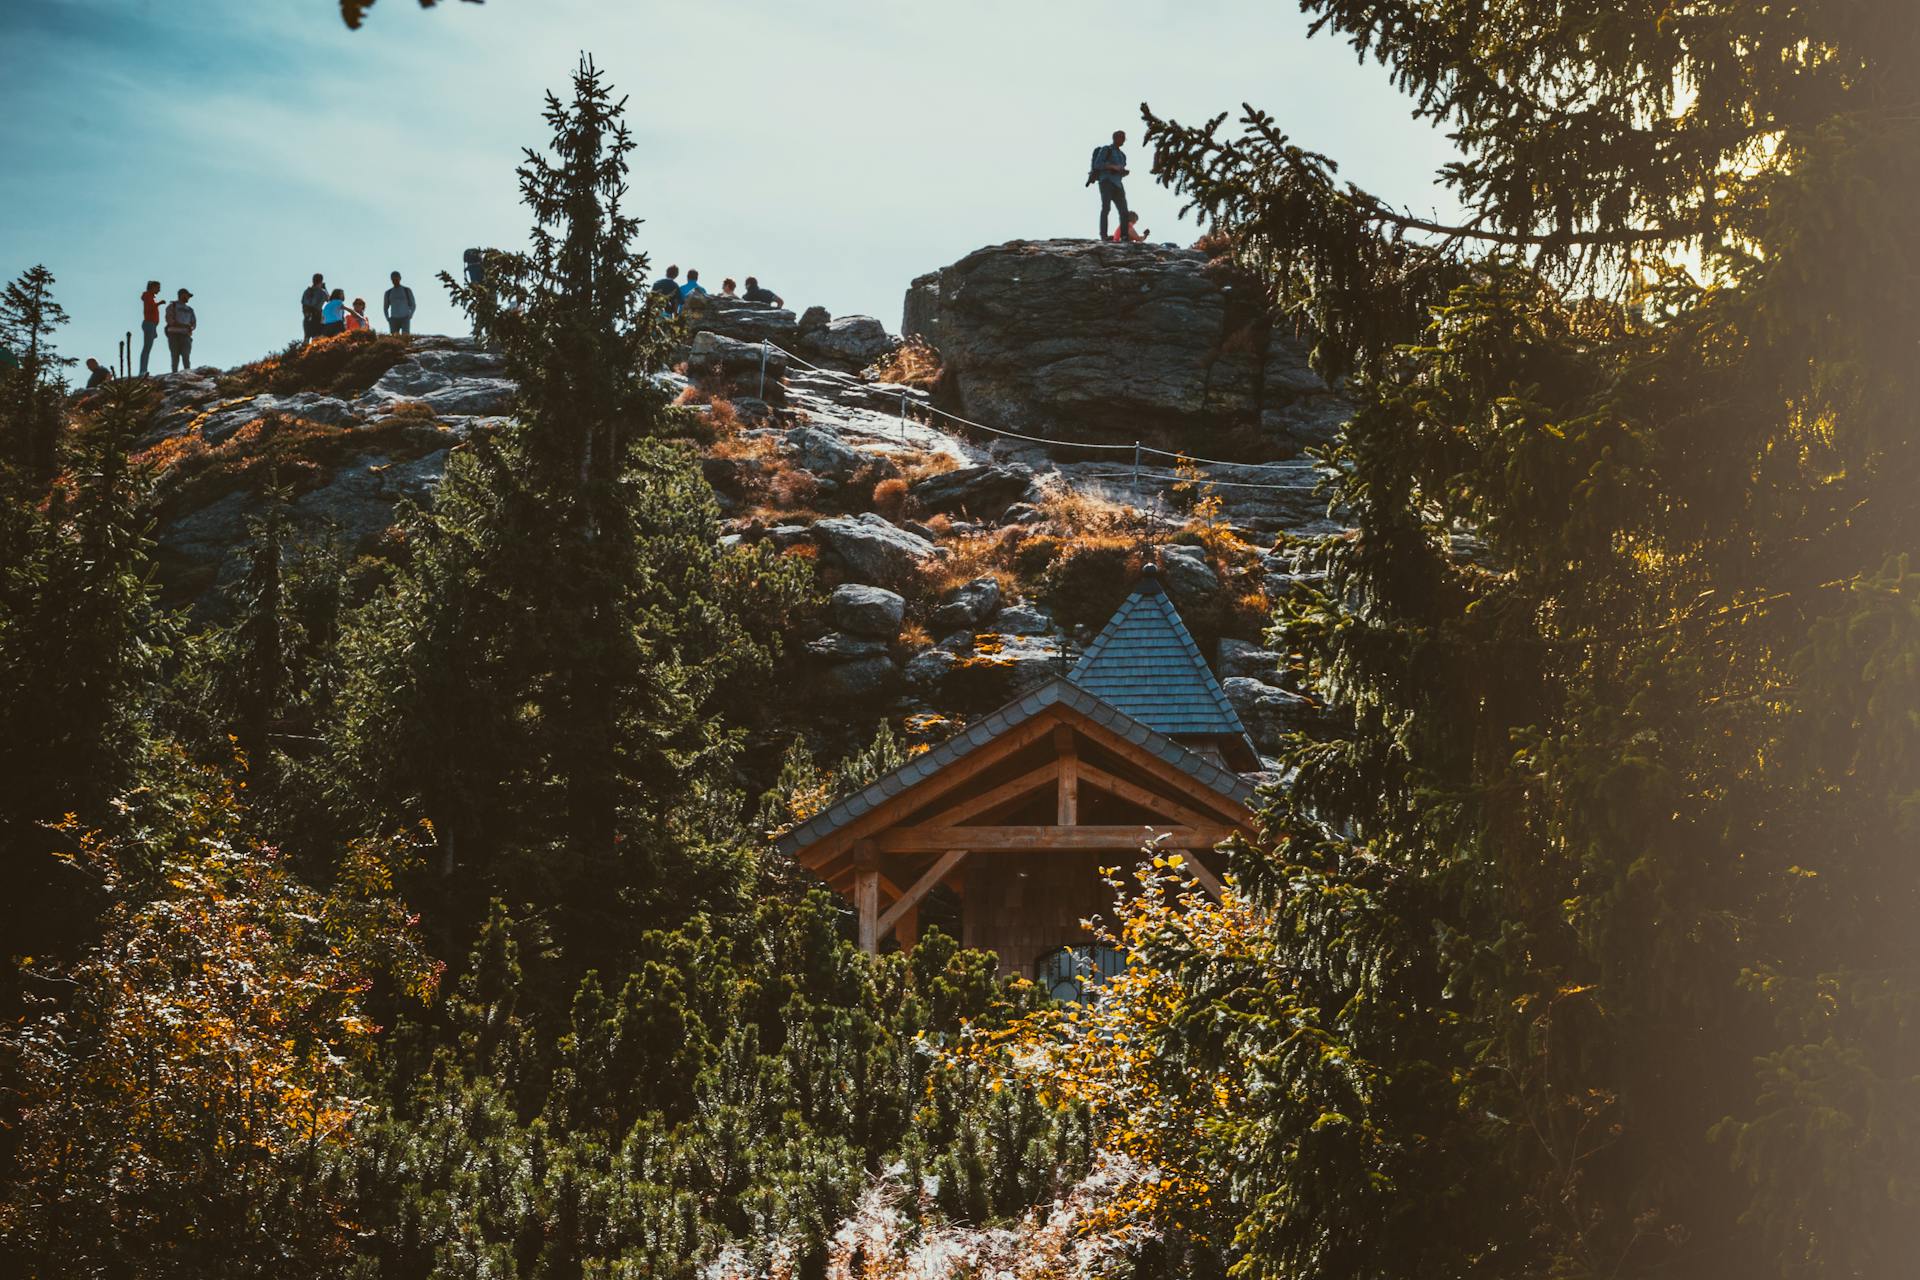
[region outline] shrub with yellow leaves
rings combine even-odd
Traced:
[[[1208,1003],[1166,959],[1171,956],[1239,970],[1266,966],[1270,944],[1259,912],[1228,878],[1218,901],[1197,886],[1180,854],[1151,851],[1126,883],[1112,867],[1105,871],[1117,897],[1114,923],[1091,922],[1095,938],[1120,952],[1127,967],[1089,990],[1087,1002],[1051,1004],[993,1029],[970,1028],[953,1046],[937,1051],[948,1069],[982,1073],[989,1089],[1020,1088],[1061,1107],[1088,1107],[1095,1123],[1095,1170],[1110,1183],[1100,1200],[1075,1216],[1076,1230],[1129,1249],[1157,1240],[1163,1247],[1211,1250],[1226,1244],[1237,1216],[1228,1202],[1223,1152],[1217,1136],[1233,1127],[1247,1101],[1239,1064],[1228,1059],[1204,1065],[1179,1050],[1182,1022],[1209,1011]]]

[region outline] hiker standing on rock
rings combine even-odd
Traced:
[[[1123,181],[1128,172],[1126,158],[1122,149],[1126,140],[1125,131],[1115,131],[1110,144],[1095,148],[1092,154],[1087,181],[1088,185],[1098,184],[1101,197],[1101,208],[1099,222],[1099,238],[1104,241],[1109,239],[1109,211],[1117,208],[1121,226],[1125,227],[1129,220]]]
[[[314,273],[310,286],[301,295],[301,305],[303,320],[303,338],[310,339],[320,336],[322,331],[321,313],[329,295],[322,273]]]
[[[149,376],[149,360],[159,332],[161,317],[161,305],[159,299],[161,284],[158,280],[149,280],[146,291],[141,295],[143,345],[140,360],[139,371],[142,378]]]
[[[384,294],[383,307],[390,334],[410,334],[411,319],[417,309],[414,292],[402,283],[401,273],[395,270],[390,276],[392,287]]]
[[[189,302],[193,295],[187,288],[180,288],[176,300],[168,305],[165,312],[165,328],[171,360],[171,371],[176,373],[183,369],[191,369],[191,350],[194,333],[197,327],[197,317]]]

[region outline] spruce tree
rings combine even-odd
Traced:
[[[145,419],[150,396],[132,382],[114,385],[79,428],[71,467],[42,510],[11,509],[6,538],[19,552],[0,567],[0,852],[6,859],[8,948],[12,954],[65,953],[73,945],[92,905],[81,880],[49,855],[56,842],[47,826],[72,813],[88,823],[109,824],[109,801],[134,781],[147,751],[146,709],[152,698],[165,631],[149,593],[151,519],[145,478],[128,460],[129,443]]]
[[[25,483],[39,488],[51,480],[56,469],[59,435],[64,415],[62,403],[66,388],[59,370],[75,362],[58,354],[51,341],[54,331],[69,319],[52,292],[56,277],[43,265],[34,265],[0,290],[0,344],[14,354],[15,366],[0,369],[0,447]]]
[[[1360,411],[1333,455],[1334,493],[1359,528],[1319,549],[1327,586],[1289,602],[1278,633],[1347,728],[1286,753],[1297,779],[1269,813],[1268,856],[1241,863],[1270,906],[1284,971],[1228,973],[1196,956],[1193,977],[1235,1015],[1194,1021],[1192,1051],[1264,1063],[1253,1116],[1232,1143],[1241,1275],[1902,1275],[1914,1257],[1912,1011],[1920,1006],[1911,774],[1916,731],[1905,673],[1920,662],[1909,557],[1920,541],[1911,495],[1920,479],[1920,314],[1910,235],[1920,142],[1911,125],[1920,12],[1901,4],[1619,6],[1537,3],[1493,14],[1476,0],[1306,0],[1319,23],[1375,57],[1464,150],[1445,175],[1469,212],[1457,226],[1413,216],[1351,186],[1252,108],[1235,132],[1148,117],[1158,173],[1186,192],[1319,339],[1323,367],[1348,371]]]
[[[523,196],[535,218],[530,250],[503,265],[525,295],[517,305],[489,290],[447,284],[499,349],[519,389],[513,426],[458,453],[434,505],[409,526],[407,570],[359,615],[345,642],[353,671],[337,738],[339,762],[390,816],[427,815],[439,838],[451,937],[465,931],[491,896],[557,912],[562,945],[582,960],[617,956],[637,919],[739,898],[746,863],[726,846],[738,828],[733,802],[721,796],[737,736],[717,714],[747,694],[800,584],[795,571],[765,553],[719,547],[713,496],[685,447],[664,441],[668,399],[657,378],[667,351],[662,319],[643,306],[646,259],[631,247],[638,221],[625,210],[627,161],[634,144],[600,72],[583,60],[569,102],[548,98],[549,151],[529,151],[519,172]]]

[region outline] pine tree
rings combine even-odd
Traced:
[[[108,802],[133,782],[146,751],[145,709],[152,696],[165,629],[149,598],[150,519],[145,478],[128,462],[128,445],[145,419],[149,396],[130,382],[113,387],[78,430],[73,465],[42,511],[18,511],[8,522],[18,554],[0,568],[0,849],[7,859],[9,946],[25,954],[70,948],[91,905],[87,892],[48,854],[53,845],[46,825],[73,813],[98,825],[108,822]]]
[[[66,388],[58,370],[75,362],[59,355],[50,341],[55,330],[69,320],[63,308],[53,295],[54,275],[43,265],[34,265],[0,290],[0,344],[15,354],[16,366],[0,369],[0,448],[5,448],[4,461],[12,463],[30,485],[44,486],[56,472],[59,434],[64,414],[62,400]]]
[[[495,291],[447,284],[499,348],[520,388],[513,427],[458,454],[434,505],[409,528],[409,564],[392,589],[362,611],[346,641],[352,671],[337,739],[340,764],[392,816],[423,812],[437,831],[455,938],[494,895],[559,912],[561,944],[582,963],[611,960],[653,913],[736,898],[744,890],[745,860],[727,846],[738,830],[735,802],[721,795],[737,738],[717,713],[748,698],[784,612],[800,598],[797,571],[766,554],[719,547],[713,496],[685,448],[661,440],[668,405],[655,377],[666,356],[660,318],[643,307],[646,259],[630,245],[638,222],[624,210],[627,159],[633,147],[616,101],[591,63],[581,63],[570,103],[549,97],[550,155],[529,151],[520,171],[522,194],[535,216],[531,250],[502,269],[526,294],[512,309]]]
[[[1319,22],[1374,56],[1464,150],[1445,174],[1469,212],[1457,227],[1415,217],[1349,185],[1251,108],[1237,136],[1148,116],[1158,172],[1190,195],[1286,308],[1315,325],[1323,368],[1348,371],[1360,411],[1333,455],[1335,493],[1359,528],[1320,550],[1328,587],[1290,602],[1278,633],[1348,728],[1287,753],[1298,779],[1269,815],[1269,858],[1242,863],[1271,909],[1281,972],[1193,970],[1234,1019],[1195,1019],[1186,1052],[1270,1063],[1228,1159],[1245,1205],[1237,1270],[1246,1276],[1495,1275],[1900,1275],[1913,1257],[1911,1016],[1920,1003],[1912,785],[1893,774],[1917,742],[1903,675],[1920,660],[1907,557],[1920,540],[1910,496],[1920,478],[1911,215],[1920,157],[1911,119],[1920,14],[1906,4],[1529,5],[1494,18],[1476,0],[1307,0]],[[1331,1050],[1296,1052],[1307,1029]]]

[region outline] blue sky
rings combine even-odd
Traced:
[[[0,215],[0,273],[45,261],[74,320],[59,340],[65,354],[110,357],[119,334],[138,327],[137,295],[148,277],[193,289],[201,326],[196,361],[229,365],[273,351],[298,333],[297,297],[312,271],[377,305],[389,270],[401,269],[422,300],[416,333],[462,327],[431,278],[470,245],[522,246],[526,225],[512,173],[522,147],[543,140],[542,92],[563,89],[579,52],[588,50],[631,99],[634,202],[654,265],[697,266],[708,283],[754,273],[794,304],[873,314],[896,329],[907,282],[980,246],[1020,237],[1092,235],[1099,202],[1082,184],[1087,153],[1116,127],[1139,137],[1138,104],[1193,121],[1250,101],[1273,112],[1299,143],[1339,159],[1343,175],[1420,211],[1453,209],[1432,175],[1453,152],[1443,136],[1415,121],[1380,69],[1328,38],[1311,39],[1291,0],[974,2],[943,6],[856,0],[797,5],[790,0],[500,0],[421,11],[409,0],[380,0],[361,32],[345,31],[333,0],[0,0],[0,117],[9,120]],[[1157,239],[1192,240],[1197,228],[1175,222],[1176,198],[1148,184],[1145,152],[1135,144],[1131,198]]]

